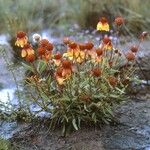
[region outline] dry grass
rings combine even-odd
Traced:
[[[104,16],[108,17],[112,21],[116,15],[120,15],[124,16],[128,21],[127,27],[129,31],[134,32],[145,30],[150,30],[150,17],[149,12],[150,4],[150,0],[121,0],[102,0],[104,1],[98,0],[41,0],[25,0],[27,1],[22,0],[16,1],[18,0],[0,0],[0,21],[1,19],[0,27],[0,31],[3,32],[8,33],[12,35],[19,30],[23,30],[27,32],[31,32],[50,27],[57,24],[65,25],[67,24],[78,23],[82,28],[93,27],[95,28],[97,22],[100,16]]]

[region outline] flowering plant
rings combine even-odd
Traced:
[[[136,54],[139,49],[139,45],[133,46],[126,54],[116,47],[108,36],[104,36],[99,46],[96,46],[91,42],[82,43],[76,42],[67,37],[66,36],[63,40],[67,50],[64,54],[60,51],[55,51],[53,44],[46,39],[42,39],[38,34],[34,35],[34,40],[37,44],[34,48],[29,42],[26,33],[18,31],[16,45],[22,47],[21,54],[22,58],[27,62],[22,65],[32,72],[33,76],[26,77],[25,81],[27,86],[29,98],[39,106],[43,110],[51,113],[51,127],[54,128],[58,125],[61,125],[64,134],[67,129],[73,128],[77,131],[83,123],[92,123],[96,124],[101,123],[108,123],[113,119],[112,107],[122,101],[127,87],[132,79],[132,75],[135,70],[134,66],[136,58]],[[100,22],[96,30],[104,30],[109,31],[109,25],[104,17],[101,24]],[[124,22],[123,18],[120,17],[115,19],[115,24],[120,27]],[[140,38],[140,43],[143,40],[147,33],[143,32]]]

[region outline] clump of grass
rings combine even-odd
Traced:
[[[150,25],[149,10],[150,4],[149,2],[145,0],[144,2],[139,0],[134,0],[132,1],[128,0],[124,1],[116,0],[111,0],[113,1],[107,0],[102,1],[94,0],[89,0],[83,1],[85,0],[79,0],[78,2],[75,0],[68,0],[68,2],[69,6],[73,6],[68,8],[70,8],[72,18],[74,18],[81,27],[85,28],[90,27],[94,27],[95,29],[96,24],[101,16],[105,16],[106,17],[110,20],[110,23],[114,18],[115,16],[122,15],[120,16],[125,16],[128,21],[127,24],[126,28],[126,32],[136,33],[137,32],[142,31],[147,29],[148,30]]]
[[[1,25],[4,32],[6,33],[6,32],[10,34],[10,35],[14,35],[14,33],[16,33],[18,29],[28,32],[32,32],[36,30],[36,31],[44,28],[46,24],[46,22],[49,23],[49,22],[54,23],[56,20],[56,15],[58,20],[59,16],[59,13],[57,13],[59,9],[58,10],[59,5],[58,5],[51,0],[43,0],[45,1],[39,0],[34,1],[32,0],[25,0],[27,1],[22,0],[16,1],[18,0],[10,1],[0,0],[0,10],[1,14],[0,17],[2,20],[3,24]]]
[[[0,137],[0,150],[13,150],[11,146],[10,145],[9,141],[6,140]]]

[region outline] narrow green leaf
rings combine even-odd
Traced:
[[[41,60],[38,62],[37,70],[40,74],[43,73],[43,72],[46,68],[47,67],[47,63],[45,61]]]
[[[34,73],[34,70],[31,66],[24,63],[22,63],[22,66],[26,68],[25,69],[30,71]]]
[[[84,104],[84,109],[88,112],[90,112],[87,108],[86,104]]]
[[[73,127],[76,129],[74,130],[78,130],[78,125],[77,127],[76,120],[74,118],[72,121]]]

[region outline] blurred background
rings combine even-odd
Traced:
[[[0,0],[0,34],[8,34],[12,36],[19,30],[23,30],[30,33],[40,31],[47,29],[58,28],[62,28],[65,34],[70,31],[68,29],[72,28],[77,27],[81,29],[95,29],[97,23],[100,17],[104,16],[108,18],[110,22],[117,16],[119,15],[123,16],[126,20],[126,27],[124,32],[130,34],[136,34],[144,30],[150,30],[150,15],[149,11],[150,5],[150,0],[91,0]]]

